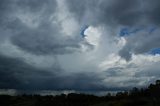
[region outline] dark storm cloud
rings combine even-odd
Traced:
[[[52,0],[46,0],[45,2],[42,0],[1,0],[0,3],[0,9],[1,7],[0,14],[1,12],[0,22],[4,24],[1,24],[1,29],[3,25],[4,26],[7,28],[7,27],[10,23],[11,22],[15,20],[16,19],[15,15],[16,17],[16,13],[20,12],[18,11],[23,11],[25,15],[28,12],[35,13],[35,14],[43,10],[44,9],[46,10],[45,14],[46,13],[43,17],[43,18],[47,16],[47,14],[54,12],[56,4],[56,2]],[[51,7],[49,8],[45,8],[47,4],[48,7]],[[17,25],[15,24],[14,26],[16,27]]]
[[[51,20],[50,18],[54,16],[55,10],[57,6],[56,1],[54,0],[49,0],[45,1],[35,0],[34,1],[30,0],[29,1],[25,0],[14,0],[16,1],[10,0],[3,0],[1,1],[0,2],[0,6],[1,10],[0,13],[2,14],[0,20],[1,26],[1,30],[4,30],[4,34],[5,34],[5,32],[9,31],[12,33],[10,34],[12,43],[17,46],[21,49],[25,51],[30,52],[34,54],[58,54],[71,53],[75,51],[80,47],[78,38],[64,37],[64,34],[62,38],[61,30],[60,23],[54,24],[52,22],[57,20],[54,18]],[[1,34],[0,37],[3,38],[3,36],[7,36],[9,35],[5,35]]]
[[[76,72],[78,70],[83,67],[77,65],[80,61],[84,61],[86,66],[95,65],[95,66],[100,63],[92,64],[87,61],[91,58],[87,55],[87,59],[86,59],[80,54],[72,57],[71,53],[78,51],[81,47],[80,43],[84,40],[83,39],[80,34],[81,32],[80,30],[74,33],[70,36],[63,34],[62,21],[68,22],[65,28],[68,27],[75,28],[72,26],[67,25],[71,22],[66,19],[72,19],[79,24],[80,28],[87,25],[92,26],[103,26],[110,27],[114,33],[118,34],[117,29],[121,29],[124,27],[131,28],[135,29],[140,26],[144,27],[147,25],[151,25],[159,27],[160,21],[160,0],[91,0],[66,0],[65,5],[59,9],[66,9],[62,10],[61,17],[56,18],[56,16],[59,16],[58,5],[56,0],[0,0],[0,46],[4,42],[8,40],[16,49],[22,53],[19,57],[23,57],[22,55],[26,55],[25,59],[17,58],[13,58],[2,55],[0,55],[0,88],[22,89],[55,90],[73,89],[74,90],[91,90],[120,89],[124,89],[132,85],[136,85],[137,81],[142,80],[137,78],[132,80],[133,79],[127,79],[128,75],[126,73],[126,79],[120,82],[127,86],[123,87],[118,85],[120,77],[123,77],[123,68],[114,66],[106,71],[106,78],[104,78],[102,74],[93,73],[95,70],[91,73],[92,68],[87,68],[81,72]],[[160,47],[159,39],[160,41],[159,33],[160,33],[158,28],[151,33],[145,32],[145,30],[134,33],[136,36],[129,36],[125,38],[127,42],[123,48],[119,51],[119,55],[127,60],[130,60],[133,53],[136,54],[142,54],[147,52],[153,48],[157,48]],[[54,65],[50,68],[46,68],[42,69],[38,68],[31,64],[27,64],[26,60],[25,60],[27,56],[35,57],[32,61],[38,61],[39,56],[53,56],[57,55],[66,57],[63,54],[70,54],[69,58],[71,60],[65,60],[66,58],[62,59],[66,65],[70,61],[74,67],[78,66],[76,70],[70,70],[75,72],[75,73],[66,72],[69,70],[62,70],[61,66]],[[117,80],[112,87],[113,81],[109,82],[109,86],[105,84],[104,80],[110,80],[108,78],[116,79]],[[82,44],[94,50],[94,46],[85,42]],[[83,58],[77,62],[73,62],[72,58],[77,56],[81,56],[75,59]],[[93,57],[97,57],[94,61],[97,59],[97,61],[101,59],[98,59],[100,54],[96,51]],[[109,48],[101,47],[104,49],[115,49],[109,45]],[[150,73],[148,75],[155,74],[157,70],[156,69],[155,73]],[[64,20],[57,20],[60,18],[64,18]],[[59,64],[58,59],[55,63]],[[107,35],[110,37],[116,35]],[[5,45],[3,48],[5,52]],[[104,44],[105,46],[109,43]],[[1,49],[0,52],[4,51]],[[68,8],[63,8],[66,6]],[[109,54],[106,53],[105,56]],[[67,14],[67,17],[64,16]]]
[[[139,20],[136,19],[140,19],[140,18],[142,14],[140,12],[142,11],[137,11],[136,8],[139,7],[139,3],[138,1],[140,0],[120,0],[122,1],[115,0],[111,1],[113,2],[109,1],[105,2],[103,1],[100,5],[101,10],[99,10],[103,12],[102,13],[103,17],[101,18],[102,22],[105,22],[106,24],[127,25],[127,26],[129,25],[133,25],[137,23],[138,23]],[[107,5],[109,6],[106,6]]]
[[[51,26],[49,25],[44,26],[37,28],[39,29],[34,29],[34,30],[29,28],[25,26],[18,20],[16,22],[17,26],[18,26],[22,27],[18,29],[20,29],[20,32],[14,36],[12,38],[12,43],[16,45],[21,48],[21,49],[34,54],[43,54],[41,55],[50,54],[61,54],[70,53],[74,52],[75,49],[75,52],[77,48],[80,48],[80,45],[76,42],[79,42],[74,40],[75,39],[67,38],[60,38],[57,36],[61,35],[55,31],[54,33],[53,30]],[[56,27],[54,30],[58,30]],[[15,23],[14,21],[13,25]],[[19,26],[18,24],[19,22]]]
[[[75,16],[81,21],[83,21],[84,17],[88,11],[94,17],[87,17],[86,19],[88,18],[88,22],[90,22],[90,24],[104,24],[110,26],[116,27],[120,25],[128,26],[141,25],[141,24],[144,25],[148,23],[153,24],[159,25],[160,20],[159,19],[159,13],[160,15],[159,9],[160,1],[158,0],[153,0],[155,1],[149,0],[108,0],[97,0],[99,1],[93,0],[88,1],[84,0],[81,1],[77,0],[70,0],[66,3],[68,3],[68,7],[70,8],[70,11],[76,14]]]
[[[54,0],[41,1],[33,0],[35,1],[17,0],[16,1],[10,0],[1,0],[1,14],[3,14],[1,17],[1,28],[9,29],[14,32],[12,38],[12,42],[23,50],[33,53],[38,54],[59,54],[70,53],[77,50],[81,46],[76,42],[80,41],[76,38],[68,38],[58,37],[61,35],[60,31],[60,26],[56,24],[53,25],[50,19],[49,19],[55,12],[58,3]],[[94,0],[87,1],[85,0],[80,1],[78,0],[68,0],[66,2],[70,11],[75,14],[75,18],[81,22],[85,21],[89,24],[97,25],[101,24],[112,27],[119,26],[134,26],[143,25],[147,23],[150,24],[154,24],[158,25],[159,21],[159,6],[160,2],[157,0],[153,1],[149,0],[120,0],[122,1],[116,0],[98,0],[100,1]],[[22,12],[36,15],[40,15],[36,20],[38,20],[38,27],[34,28],[29,27],[19,19],[13,15],[17,13],[17,11],[21,10]],[[127,61],[130,57],[130,54],[126,52],[130,48],[124,47],[120,52],[120,54],[122,57],[126,56]],[[27,18],[32,18],[31,16]],[[141,49],[140,47],[136,49]]]
[[[75,37],[65,37],[60,33],[61,27],[58,25],[53,23],[50,19],[55,12],[56,5],[56,1],[54,0],[41,1],[37,0],[0,0],[0,9],[1,7],[0,14],[1,14],[0,19],[1,26],[0,29],[4,32],[0,34],[1,41],[10,40],[11,43],[19,49],[27,53],[30,53],[34,55],[62,54],[75,52],[80,47],[79,42],[80,42],[79,38]],[[91,73],[87,73],[85,74],[79,73],[68,75],[63,75],[61,68],[62,67],[52,66],[52,69],[40,69],[35,67],[30,64],[27,64],[24,59],[18,58],[13,56],[12,58],[5,55],[0,55],[0,89],[34,89],[38,90],[45,89],[45,90],[50,89],[54,90],[55,89],[60,90],[60,89],[89,90],[99,90],[105,88],[98,82],[99,78],[95,75]],[[35,23],[39,24],[34,26],[34,22]],[[35,16],[35,20],[31,20]]]
[[[37,86],[41,89],[42,85],[39,84],[38,85],[39,81],[44,82],[42,81],[46,79],[44,78],[48,78],[52,76],[56,77],[53,73],[46,70],[42,70],[37,68],[34,68],[33,66],[26,64],[28,63],[23,62],[23,60],[19,58],[11,58],[1,55],[0,56],[0,88],[3,88],[8,89],[6,88],[13,89],[35,89],[36,84],[38,84]],[[62,71],[57,67],[56,67],[52,69],[55,71]]]
[[[25,1],[20,0],[14,1],[9,0],[7,1],[1,0],[1,14],[3,14],[1,17],[1,22],[3,23],[1,29],[5,24],[5,28],[10,30],[14,33],[12,37],[12,42],[23,50],[33,53],[38,54],[59,54],[70,53],[77,50],[80,47],[78,38],[68,38],[58,37],[61,35],[60,30],[60,26],[51,22],[50,18],[55,12],[57,6],[57,2],[55,0],[39,1],[36,0],[32,1]],[[143,1],[145,0],[120,0],[122,1],[116,0],[111,1],[109,0],[92,0],[88,1],[84,0],[81,1],[77,0],[68,0],[66,2],[70,11],[75,14],[75,18],[81,22],[85,21],[89,24],[97,25],[101,24],[112,27],[123,26],[134,26],[143,25],[147,23],[150,24],[158,24],[159,22],[158,13],[159,15],[159,6],[160,2],[157,0],[153,1],[149,0]],[[34,28],[29,27],[19,19],[13,15],[17,10],[21,10],[22,12],[36,15],[40,15],[36,20],[38,20],[38,27]],[[131,54],[126,52],[128,51],[130,52],[127,44],[127,46],[122,49],[119,54],[123,57],[126,56],[126,59],[129,60]],[[140,47],[136,49],[141,49]],[[4,18],[7,17],[7,19]]]
[[[62,75],[61,73],[61,69],[57,67],[51,68],[54,70],[43,70],[35,68],[28,64],[23,62],[23,60],[16,58],[11,58],[0,55],[0,88],[3,89],[17,89],[30,90],[62,90],[66,89],[81,90],[99,90],[104,89],[104,88],[101,83],[97,82],[103,79],[97,77],[96,74],[90,73],[82,74],[82,73],[67,75]],[[54,73],[56,69],[59,74]]]
[[[160,10],[159,12],[160,6],[160,1],[158,0],[153,0],[155,1],[149,0],[147,1],[150,3],[147,4],[148,8],[148,11],[147,11],[149,15],[146,17],[149,18],[151,22],[157,25],[159,25],[160,23]],[[144,1],[146,0],[142,0]]]
[[[133,25],[137,24],[143,16],[144,15],[140,9],[138,10],[136,9],[140,7],[140,0],[120,0],[122,1],[116,0],[98,0],[100,1],[92,0],[88,1],[84,0],[81,1],[77,0],[69,0],[68,4],[69,4],[70,11],[76,14],[75,16],[76,16],[81,19],[83,19],[84,16],[87,11],[91,11],[89,12],[95,17],[91,17],[94,19],[88,19],[88,21],[93,20],[91,24],[108,24],[112,26],[116,24],[117,25]]]
[[[100,1],[90,0],[91,1],[68,0],[71,2],[68,2],[71,12],[75,13],[78,18],[82,20],[79,21],[83,22],[84,16],[89,10],[93,17],[86,17],[85,20],[89,19],[88,20],[87,22],[94,25],[98,25],[102,24],[106,26],[108,26],[114,29],[118,27],[123,27],[121,28],[128,27],[134,28],[141,27],[154,26],[159,26],[160,22],[160,11],[159,13],[160,5],[160,1],[158,0],[109,0],[98,0]],[[159,38],[159,34],[155,34],[151,37],[148,35],[153,33],[151,33],[147,34],[143,34],[144,36],[130,38],[127,39],[127,43],[125,47],[121,50],[120,49],[119,55],[126,59],[126,60],[130,60],[131,56],[132,53],[139,54],[144,53],[149,51],[150,49],[155,48],[160,46],[158,42]]]
[[[159,9],[160,5],[160,1],[156,0],[155,1],[147,0],[146,1],[144,0],[132,1],[130,5],[127,3],[131,0],[128,0],[128,2],[123,2],[119,4],[117,3],[120,8],[117,8],[116,12],[111,11],[115,14],[113,19],[119,23],[117,24],[128,26],[135,28],[142,25],[144,28],[148,26],[151,27],[153,26],[151,25],[157,25],[159,28],[159,21],[160,23],[159,14],[160,14]],[[127,42],[126,44],[119,53],[120,55],[121,56],[127,60],[129,60],[131,59],[131,55],[132,53],[137,54],[142,54],[147,52],[154,48],[160,47],[160,43],[158,42],[160,38],[159,35],[159,31],[151,33],[148,33],[148,30],[144,30],[138,33],[132,34],[133,37],[129,37],[127,38]],[[115,9],[110,9],[113,10]]]
[[[156,48],[160,47],[159,39],[160,41],[159,33],[159,29],[157,29],[157,30],[150,34],[150,33],[143,31],[137,34],[127,38],[127,42],[125,46],[119,51],[120,56],[124,57],[127,60],[131,59],[131,53],[138,54],[142,54],[146,53],[155,48]]]

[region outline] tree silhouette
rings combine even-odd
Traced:
[[[160,104],[160,80],[158,80],[154,83],[156,84],[151,84],[147,87],[149,88],[143,88],[139,89],[135,87],[132,90],[123,92],[119,92],[115,95],[113,95],[110,93],[109,93],[105,96],[100,96],[102,97],[91,95],[85,94],[81,94],[71,93],[67,95],[63,94],[54,96],[48,95],[49,96],[33,95],[26,95],[26,94],[14,96],[4,95],[0,95],[0,106],[159,106]]]

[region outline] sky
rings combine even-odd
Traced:
[[[0,89],[7,90],[7,89],[20,90],[64,90],[85,91],[126,90],[130,89],[133,87],[144,87],[160,78],[160,26],[159,28],[160,20],[160,0],[0,0]]]

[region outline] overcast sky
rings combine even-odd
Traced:
[[[68,90],[87,91],[118,90],[129,89],[133,87],[143,87],[160,78],[160,20],[160,0],[0,0],[0,89],[37,90]]]

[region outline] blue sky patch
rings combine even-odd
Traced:
[[[85,30],[89,27],[89,25],[85,25],[81,30],[80,34],[81,34],[83,38],[87,35],[84,34]]]
[[[126,36],[131,36],[129,35],[134,34],[139,32],[143,30],[150,34],[151,34],[158,28],[156,27],[152,27],[148,28],[133,28],[135,29],[131,28],[122,28],[119,33],[119,36],[123,37]]]
[[[160,48],[153,48],[155,49],[151,49],[148,53],[153,55],[160,54]]]
[[[130,36],[128,35],[136,33],[144,29],[140,28],[138,28],[132,29],[128,28],[124,28],[122,29],[121,29],[119,34],[121,37],[126,36]]]
[[[119,34],[121,36],[128,36],[129,34],[129,29],[128,28],[125,28],[121,29],[121,30]]]

